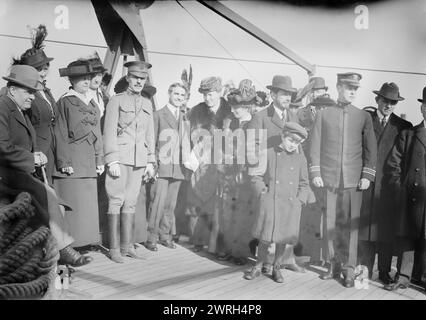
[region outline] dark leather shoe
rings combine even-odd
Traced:
[[[320,274],[320,279],[324,280],[339,279],[342,271],[342,267],[340,263],[338,263],[332,262],[329,267],[327,272],[321,275]]]
[[[244,258],[234,258],[233,260],[234,264],[238,265],[239,266],[245,265],[247,262],[248,261]]]
[[[68,246],[60,250],[60,258],[58,262],[58,264],[63,265],[69,265],[73,267],[79,267],[85,265],[89,263],[93,260],[93,258],[89,256],[84,256],[82,255],[70,246]]]
[[[158,251],[158,248],[155,242],[154,244],[153,242],[147,241],[144,245],[146,248],[147,249],[151,251]]]
[[[226,261],[230,259],[231,257],[231,255],[224,253],[219,253],[216,255],[216,259],[220,261]]]
[[[176,245],[170,240],[160,240],[159,243],[164,246],[171,249],[176,249]]]
[[[272,265],[266,263],[262,265],[261,272],[263,274],[268,274],[272,272]]]
[[[391,283],[384,286],[383,289],[387,290],[388,291],[394,291],[398,289],[407,289],[409,285],[409,278],[404,276],[397,276],[394,283]]]
[[[245,272],[244,278],[248,280],[252,280],[260,276],[261,275],[261,271],[259,267],[253,266],[246,274]]]
[[[306,269],[296,264],[285,264],[280,267],[298,273],[306,273]]]
[[[203,245],[194,245],[193,251],[196,252],[198,252],[203,251],[204,247]]]
[[[347,288],[351,288],[355,286],[354,281],[354,277],[350,276],[346,276],[348,277],[345,277],[343,281],[343,285]]]
[[[385,272],[379,272],[379,278],[378,278],[384,285],[388,285],[394,283],[394,279],[391,278],[393,277],[390,277],[389,273]]]
[[[275,282],[279,283],[283,283],[284,281],[284,279],[279,268],[273,268],[272,273],[272,278]]]

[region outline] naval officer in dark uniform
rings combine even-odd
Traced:
[[[377,156],[377,145],[372,122],[370,115],[352,105],[359,87],[362,76],[356,73],[343,73],[337,75],[337,88],[338,94],[337,105],[328,107],[318,113],[311,133],[310,156],[310,165],[309,169],[312,179],[312,184],[318,188],[323,188],[325,202],[327,231],[323,239],[328,242],[326,256],[330,263],[330,267],[327,273],[320,278],[324,279],[340,278],[343,273],[345,287],[354,287],[354,270],[357,258],[358,228],[362,198],[362,191],[368,189],[371,183],[375,178],[375,168]]]

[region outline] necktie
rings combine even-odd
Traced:
[[[386,121],[387,123],[386,118],[387,117],[383,117],[381,121],[381,124],[383,128],[386,126]]]

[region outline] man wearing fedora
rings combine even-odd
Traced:
[[[52,175],[54,168],[54,134],[53,129],[56,121],[57,107],[55,100],[50,90],[46,85],[46,80],[49,70],[51,62],[54,58],[47,57],[43,49],[44,45],[44,40],[47,34],[46,26],[40,25],[34,30],[32,42],[33,46],[25,51],[18,59],[13,58],[13,65],[28,65],[33,67],[39,72],[39,81],[42,85],[42,89],[35,92],[31,107],[26,112],[35,131],[36,135],[36,143],[39,150],[47,156],[48,162],[44,165],[46,172],[46,176],[50,185],[52,182]],[[41,179],[43,178],[41,167],[36,167],[36,171],[35,175]],[[6,93],[5,87],[0,91],[0,95]]]
[[[267,86],[270,91],[272,102],[268,107],[254,114],[252,119],[247,126],[247,132],[254,131],[255,135],[254,141],[247,141],[248,175],[252,177],[252,185],[258,204],[261,195],[267,188],[263,179],[255,178],[263,175],[266,169],[267,160],[266,153],[281,144],[281,133],[284,127],[287,122],[293,122],[298,123],[299,119],[296,112],[290,112],[290,106],[293,96],[297,93],[297,89],[292,86],[292,80],[290,76],[275,75],[272,80],[272,84]],[[298,272],[303,272],[303,269],[298,266],[292,258],[291,261],[282,261],[286,268]],[[262,272],[267,273],[272,271],[271,261],[265,261]],[[285,257],[292,257],[293,246],[289,244],[286,248]],[[261,130],[266,130],[266,136],[262,142],[260,138]],[[251,250],[255,252],[255,241],[251,241]],[[266,140],[266,146],[263,144]],[[261,149],[266,148],[266,150]]]
[[[326,253],[330,267],[327,273],[320,277],[325,280],[339,277],[343,274],[345,287],[354,287],[354,270],[357,261],[358,229],[360,211],[362,200],[362,191],[368,189],[375,176],[375,167],[377,156],[377,144],[374,133],[371,117],[365,112],[352,105],[360,84],[361,75],[356,73],[343,73],[337,75],[337,88],[338,94],[337,105],[326,108],[318,113],[311,133],[310,154],[310,172],[313,185],[318,188],[323,188],[326,211],[325,221],[327,230],[324,236],[328,249]]]
[[[410,280],[413,269],[413,265],[418,263],[420,273],[416,282],[426,290],[426,237],[425,233],[426,217],[426,127],[426,86],[423,90],[423,98],[418,100],[421,104],[421,112],[423,117],[423,121],[413,128],[405,130],[401,132],[388,160],[385,174],[389,176],[389,183],[394,193],[395,198],[393,204],[396,208],[395,226],[396,244],[402,257],[401,264],[398,268],[395,282],[385,285],[385,290],[394,290],[408,287]]]
[[[143,179],[150,179],[154,177],[155,153],[155,143],[153,113],[152,104],[150,100],[142,96],[141,92],[148,77],[148,70],[152,65],[142,61],[132,61],[125,64],[128,69],[126,79],[128,83],[127,90],[111,97],[106,109],[104,129],[104,151],[107,173],[105,185],[109,200],[108,214],[108,222],[109,256],[115,263],[124,263],[122,256],[128,256],[132,258],[142,258],[134,248],[135,236],[135,213],[139,192],[146,192],[145,188],[141,188]],[[146,200],[146,194],[142,197]]]
[[[60,252],[60,259],[59,263],[66,264],[76,267],[89,263],[92,259],[88,256],[82,256],[70,246],[74,241],[66,227],[64,207],[52,189],[33,177],[32,174],[37,166],[46,165],[47,157],[37,149],[35,131],[26,112],[30,107],[35,97],[35,91],[44,89],[39,80],[39,74],[36,69],[28,65],[13,65],[10,71],[10,75],[3,77],[7,81],[7,94],[0,97],[0,181],[13,189],[29,192],[35,200],[34,204],[39,212],[43,217],[44,222],[49,225],[53,236],[57,241]]]
[[[412,127],[411,123],[402,119],[393,113],[394,109],[398,102],[404,100],[400,95],[398,86],[392,82],[383,84],[379,91],[375,90],[373,92],[376,96],[377,109],[373,111],[367,111],[371,117],[377,143],[377,153],[376,176],[375,180],[369,189],[363,193],[363,200],[360,217],[359,246],[359,250],[358,254],[360,263],[368,267],[369,271],[369,277],[371,278],[373,272],[373,268],[376,251],[378,252],[378,260],[379,280],[385,284],[389,284],[393,281],[389,275],[391,269],[392,255],[392,243],[394,239],[395,215],[395,207],[391,205],[395,195],[391,193],[388,183],[384,176],[384,167],[398,136],[402,130],[408,129]]]

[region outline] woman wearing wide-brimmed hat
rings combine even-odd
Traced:
[[[250,178],[247,172],[247,165],[245,149],[247,134],[247,127],[249,122],[252,118],[252,112],[258,107],[267,104],[264,99],[267,95],[261,95],[260,92],[256,92],[255,87],[250,79],[245,79],[240,82],[239,88],[229,92],[227,99],[235,118],[231,122],[229,128],[236,139],[232,139],[233,147],[233,165],[228,166],[232,169],[233,180],[228,197],[224,198],[224,212],[230,215],[230,220],[226,238],[230,239],[230,246],[232,259],[235,264],[242,265],[246,263],[250,253],[249,244],[252,239],[251,230],[254,221],[255,213],[255,204],[253,190],[250,184]]]
[[[99,108],[87,94],[92,74],[96,72],[88,61],[77,60],[72,62],[65,68],[61,68],[59,72],[61,77],[67,76],[71,84],[71,89],[58,100],[58,119],[55,127],[56,145],[56,169],[53,174],[54,186],[58,193],[73,209],[74,213],[69,220],[71,232],[75,240],[75,246],[83,246],[99,242],[99,226],[97,192],[97,175],[103,173],[103,146],[100,125],[100,115]]]
[[[33,67],[39,72],[39,81],[42,86],[42,90],[37,91],[34,95],[35,97],[27,113],[34,128],[36,133],[36,142],[39,150],[47,156],[48,160],[47,164],[45,165],[48,182],[52,184],[52,175],[54,167],[54,138],[53,129],[56,120],[57,108],[55,101],[50,90],[46,85],[46,78],[49,71],[50,63],[54,58],[47,57],[43,50],[44,46],[44,40],[48,34],[45,25],[40,25],[32,31],[32,47],[28,49],[17,59],[13,59],[13,65],[28,65]],[[36,175],[42,179],[41,168],[36,168]]]

